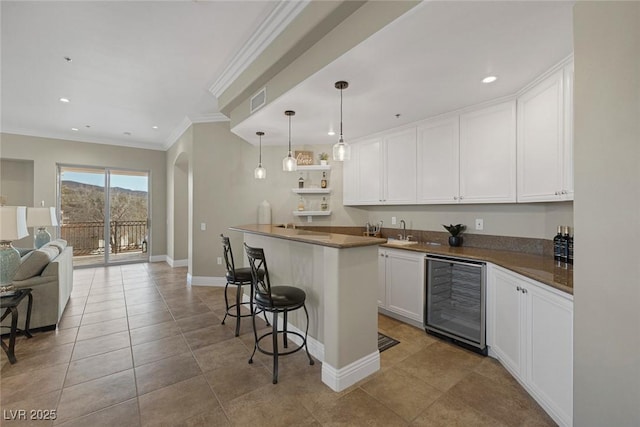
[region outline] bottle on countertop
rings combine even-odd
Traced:
[[[573,264],[574,260],[574,237],[575,236],[571,235],[568,237],[567,244],[567,252],[568,254],[567,261],[569,264]]]
[[[327,185],[326,172],[323,172],[321,182],[321,188],[327,188]]]
[[[569,226],[563,226],[562,229],[561,249],[562,249],[561,257],[561,261],[565,263],[568,263],[569,253],[569,242],[570,238],[569,233]]]
[[[558,262],[562,261],[562,252],[563,254],[562,245],[562,226],[558,226],[557,230],[557,234],[555,236],[553,240],[554,250],[553,248],[554,256],[554,260]]]

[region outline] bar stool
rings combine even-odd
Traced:
[[[227,316],[236,317],[236,322],[235,337],[239,336],[241,317],[253,317],[253,298],[252,274],[250,268],[235,268],[234,260],[231,246],[229,238],[222,234],[220,235],[224,251],[224,257],[226,265],[226,283],[224,292],[226,312],[221,324],[224,326]],[[236,293],[235,304],[229,305],[227,290],[230,284],[237,286]],[[242,290],[245,285],[250,285],[250,297],[249,302],[241,302]],[[251,313],[242,315],[240,311],[242,305],[248,305]],[[260,277],[264,275],[264,271],[259,271],[258,274]],[[265,314],[265,320],[269,327],[269,323]]]
[[[254,314],[253,323],[255,341],[254,350],[248,363],[253,363],[253,358],[257,350],[264,354],[273,356],[273,384],[277,384],[278,370],[278,356],[290,355],[304,348],[311,365],[314,365],[314,361],[309,353],[307,345],[307,338],[309,323],[309,316],[305,305],[306,293],[300,288],[282,285],[278,286],[271,286],[266,260],[263,249],[250,247],[245,243],[245,248],[248,258],[252,275],[254,292],[255,309],[272,313],[272,331],[258,337],[256,327]],[[307,323],[304,335],[295,331],[287,331],[288,312],[303,308],[306,316]],[[287,334],[293,334],[302,339],[302,343],[294,349],[283,352],[278,351],[278,333],[283,335],[284,348],[288,348]],[[267,351],[260,347],[260,340],[271,336],[273,351]],[[283,313],[283,329],[279,331],[277,327],[277,317],[279,313]],[[260,274],[261,269],[265,274]]]

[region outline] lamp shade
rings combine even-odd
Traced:
[[[58,225],[55,208],[53,207],[29,207],[27,210],[27,227],[37,227],[56,226]]]
[[[28,235],[28,232],[26,222],[26,207],[22,206],[2,206],[0,209],[0,241],[9,242],[20,239]]]

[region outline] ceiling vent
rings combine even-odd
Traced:
[[[250,99],[250,111],[251,115],[253,113],[266,104],[266,87],[264,87]]]

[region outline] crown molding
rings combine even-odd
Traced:
[[[231,120],[221,112],[203,114],[195,116],[190,116],[189,118],[192,123],[199,123],[222,122],[226,122]]]
[[[108,138],[96,138],[88,137],[85,135],[80,135],[76,137],[62,132],[45,132],[31,129],[13,128],[9,128],[3,127],[1,132],[5,134],[13,134],[25,136],[30,136],[42,138],[53,139],[85,143],[90,143],[119,146],[129,148],[133,148],[164,151],[166,150],[161,143],[153,143],[129,140],[125,141]]]
[[[238,77],[295,18],[312,0],[302,0],[300,1],[281,1],[263,22],[259,26],[250,38],[234,57],[218,79],[210,86],[209,91],[218,99]]]
[[[184,133],[193,123],[189,118],[190,117],[185,116],[178,126],[177,125],[167,138],[163,147],[164,150],[168,150]]]

